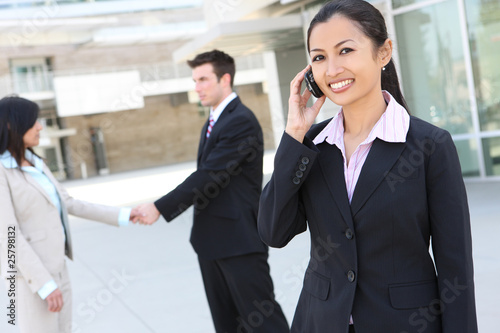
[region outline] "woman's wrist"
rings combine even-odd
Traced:
[[[295,129],[291,128],[287,126],[285,129],[285,132],[290,136],[299,142],[302,143],[304,139],[306,132],[306,131]]]

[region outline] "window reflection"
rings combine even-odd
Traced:
[[[405,6],[420,2],[425,1],[423,0],[392,0],[392,5],[394,9]]]
[[[475,177],[480,176],[480,169],[477,156],[478,152],[477,142],[474,138],[470,140],[463,140],[455,141],[455,146],[456,146],[459,157],[462,170],[462,175],[465,177]]]
[[[401,65],[404,94],[413,114],[440,127],[448,130],[453,134],[472,133],[473,130],[466,77],[466,73],[459,22],[456,17],[459,17],[456,1],[451,0],[395,16],[395,21],[399,54]]]
[[[477,106],[478,108],[481,130],[484,131],[500,130],[500,62],[500,1],[496,0],[465,0],[469,37],[469,39],[476,92]]]
[[[500,175],[500,136],[495,138],[487,138],[483,139],[483,147],[485,158],[485,163],[486,175],[491,176],[496,175]]]

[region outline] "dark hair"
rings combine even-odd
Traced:
[[[375,51],[377,50],[384,44],[388,37],[385,21],[381,13],[371,4],[363,0],[332,0],[324,5],[311,21],[307,35],[307,49],[310,51],[309,41],[312,30],[318,23],[324,23],[330,20],[333,15],[339,15],[351,20],[373,43]],[[399,104],[403,106],[409,114],[409,109],[403,96],[401,91],[397,74],[393,59],[391,59],[382,72],[381,79],[381,86],[383,90],[387,90],[396,100]]]
[[[8,96],[0,99],[0,154],[3,154],[7,149],[16,161],[19,168],[25,156],[25,148],[23,138],[26,132],[34,126],[37,120],[39,112],[39,108],[37,104],[29,100],[16,96]],[[31,148],[27,148],[33,153],[36,155]]]
[[[217,50],[213,50],[211,51],[199,54],[192,60],[188,60],[187,63],[193,69],[207,63],[213,64],[214,72],[219,80],[226,73],[230,74],[231,80],[231,87],[233,87],[235,71],[235,63],[233,58],[227,54],[221,51]]]

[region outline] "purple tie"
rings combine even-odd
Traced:
[[[209,138],[210,135],[215,122],[214,118],[212,117],[212,113],[209,118],[209,122],[206,135],[206,138]]]

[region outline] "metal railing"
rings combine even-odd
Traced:
[[[36,72],[28,73],[14,73],[12,83],[15,91],[19,93],[26,93],[46,91],[53,91],[53,73],[49,71],[46,71],[37,73]]]
[[[24,8],[29,7],[37,7],[50,5],[56,3],[59,5],[69,4],[84,3],[100,2],[109,1],[119,1],[117,0],[0,0],[0,9]]]
[[[9,75],[0,76],[0,95],[4,96],[13,93],[17,94],[43,92],[53,90],[53,78],[57,76],[74,76],[129,71],[134,70],[138,70],[142,82],[148,82],[181,78],[191,77],[191,70],[186,63],[162,62],[163,63],[141,64],[130,66],[119,66],[96,68],[86,68],[56,71],[47,71],[24,73],[16,73]],[[235,59],[237,71],[249,70],[264,67],[264,60],[260,54],[255,54]]]

